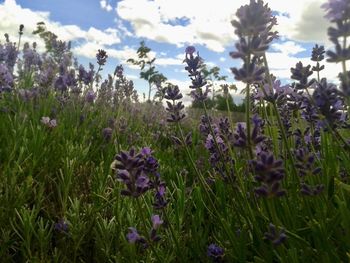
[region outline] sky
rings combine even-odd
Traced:
[[[45,22],[48,29],[56,34],[61,40],[71,41],[73,52],[81,64],[86,65],[90,62],[97,64],[95,57],[98,49],[106,50],[109,58],[102,74],[113,73],[115,66],[123,64],[127,77],[135,82],[135,86],[140,94],[147,92],[147,84],[138,78],[139,74],[138,68],[125,62],[130,58],[137,58],[136,52],[142,39],[151,50],[154,57],[157,70],[165,75],[171,83],[179,85],[181,91],[185,94],[189,92],[189,79],[184,68],[183,60],[185,56],[184,51],[187,45],[194,45],[208,67],[219,66],[221,74],[227,76],[227,82],[234,84],[241,88],[242,84],[236,82],[229,68],[241,65],[240,61],[229,56],[229,52],[233,51],[236,38],[231,22],[235,17],[236,10],[242,5],[248,4],[249,0],[116,0],[0,0],[0,37],[5,33],[9,34],[13,41],[17,40],[18,25],[24,24],[24,30],[23,41],[31,42],[36,41],[39,47],[44,47],[38,38],[30,33],[35,29],[38,22]],[[305,64],[310,64],[311,51],[314,44],[325,45],[326,49],[332,48],[327,36],[327,28],[331,25],[324,17],[324,10],[319,7],[327,0],[296,0],[292,1],[278,0],[267,0],[268,4],[277,18],[278,24],[275,29],[279,32],[279,39],[274,41],[267,53],[267,57],[271,72],[283,81],[288,83],[290,76],[290,70],[299,60]],[[327,64],[321,75],[335,81],[340,68],[338,64]],[[235,95],[236,100],[241,97]]]

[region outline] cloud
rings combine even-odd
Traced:
[[[312,66],[316,64],[310,60],[310,57],[294,57],[289,54],[281,52],[268,52],[266,55],[271,73],[272,73],[279,78],[284,79],[288,79],[289,82],[294,81],[290,79],[291,73],[289,68],[295,68],[296,63],[302,62],[304,66],[311,64]],[[319,73],[321,77],[326,77],[333,82],[338,82],[338,75],[341,70],[341,64],[329,63],[324,60],[320,63],[325,65],[325,69]],[[310,78],[316,78],[316,72]]]
[[[0,28],[0,34],[9,33],[10,36],[17,35],[19,24],[24,24],[24,30],[23,41],[34,42],[34,41],[42,43],[39,37],[31,34],[37,27],[37,22],[45,22],[47,29],[55,33],[62,41],[82,41],[91,45],[109,46],[115,44],[120,43],[121,41],[118,30],[113,28],[109,28],[102,30],[92,27],[87,30],[82,29],[76,25],[64,25],[58,22],[51,20],[49,12],[44,12],[34,11],[27,8],[23,8],[17,4],[15,0],[5,0],[4,4],[0,4],[0,15],[1,19]]]
[[[293,41],[285,41],[287,42],[279,43],[275,43],[271,45],[272,49],[273,49],[287,55],[289,54],[291,55],[295,55],[301,52],[306,50],[305,48],[300,45],[297,44]]]
[[[213,1],[200,1],[196,0],[192,1],[178,0],[179,1],[159,0],[152,1],[142,0],[124,0],[119,2],[116,9],[117,13],[120,18],[130,22],[136,37],[143,37],[160,42],[175,44],[178,48],[188,44],[201,44],[212,50],[219,52],[224,51],[224,46],[231,42],[233,38],[233,29],[230,23],[230,15],[221,14],[220,11],[234,5],[223,0],[218,0],[218,3],[207,5]],[[213,9],[216,13],[220,13],[220,16],[214,16]],[[205,12],[203,10],[204,6]]]
[[[235,40],[234,29],[230,23],[234,17],[236,10],[242,5],[247,4],[246,0],[229,1],[225,0],[208,1],[196,0],[189,1],[187,0],[123,0],[117,3],[116,11],[118,16],[122,19],[130,23],[134,32],[136,37],[141,37],[150,39],[155,41],[173,44],[179,47],[189,44],[201,45],[205,46],[209,49],[218,52],[222,52]],[[277,12],[278,23],[277,30],[279,30],[281,37],[302,41],[323,42],[327,39],[325,29],[329,23],[323,18],[324,13],[320,6],[327,0],[295,0],[291,5],[286,5],[284,1],[278,0],[269,0],[268,3],[271,9]]]
[[[108,12],[112,11],[113,8],[112,7],[106,0],[100,0],[100,7],[104,10]]]
[[[109,58],[113,58],[117,59],[122,63],[126,63],[126,59],[132,58],[136,59],[137,57],[137,51],[127,46],[125,46],[121,49],[107,48],[109,47],[102,46],[99,44],[91,42],[88,42],[75,47],[74,47],[72,51],[77,55],[92,59],[96,58],[96,54],[98,50],[102,48],[106,51]]]

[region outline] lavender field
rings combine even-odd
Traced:
[[[183,50],[183,73],[191,84],[184,88],[173,83],[159,70],[146,41],[140,41],[136,57],[126,61],[139,71],[138,78],[146,83],[146,91],[142,97],[135,82],[125,75],[125,65],[116,64],[114,72],[106,72],[106,64],[110,58],[108,50],[96,49],[96,59],[83,66],[75,55],[69,42],[62,40],[40,20],[34,32],[27,32],[25,24],[18,24],[18,32],[8,32],[0,39],[0,262],[286,262],[350,262],[350,72],[348,68],[350,57],[350,0],[330,0],[322,5],[323,14],[332,26],[327,29],[330,49],[315,43],[309,55],[309,63],[300,62],[291,65],[288,82],[270,73],[268,51],[280,35],[275,28],[278,22],[268,4],[260,0],[251,0],[237,10],[231,24],[236,35],[229,55],[235,64],[230,70],[235,82],[229,83],[218,67],[210,68],[197,45],[188,45]],[[331,80],[323,72],[334,65],[341,65],[337,80]],[[242,103],[235,103],[232,96],[239,82],[244,86]],[[39,37],[43,46],[25,41],[27,34]]]

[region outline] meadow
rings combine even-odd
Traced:
[[[211,88],[203,74],[204,60],[193,46],[188,46],[184,53],[184,66],[191,81],[191,98],[202,107],[194,111],[183,106],[181,89],[154,76],[155,72],[140,76],[157,87],[157,97],[141,103],[132,81],[125,78],[122,64],[105,80],[101,77],[108,55],[104,50],[98,50],[95,61],[87,69],[76,61],[68,43],[61,41],[40,22],[36,32],[45,42],[47,52],[39,53],[35,43],[20,43],[26,25],[19,26],[19,34],[15,41],[7,35],[0,43],[0,262],[287,262],[350,262],[350,122],[350,74],[345,63],[350,59],[350,47],[347,41],[350,22],[350,4],[345,0],[331,0],[324,5],[325,15],[333,23],[327,34],[335,48],[326,52],[323,46],[314,45],[309,65],[291,65],[291,79],[285,86],[270,73],[266,53],[278,34],[273,28],[277,22],[268,6],[261,1],[253,0],[236,11],[237,20],[231,21],[239,40],[230,54],[232,58],[242,61],[242,68],[231,68],[236,80],[245,83],[245,114],[232,111],[229,106],[224,113],[207,109],[206,104]],[[325,59],[332,63],[341,63],[343,71],[339,73],[339,85],[332,84],[323,73]],[[222,93],[228,102],[229,87],[223,84]],[[145,64],[132,61],[146,71]]]

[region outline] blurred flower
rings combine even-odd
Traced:
[[[24,26],[23,24],[20,24],[19,29],[19,34],[22,35],[23,34]]]
[[[196,51],[195,47],[193,46],[187,46],[185,50],[186,55],[193,56],[193,55]]]
[[[319,83],[317,83],[316,87],[312,95],[313,100],[319,112],[323,115],[325,119],[328,123],[331,128],[336,128],[334,127],[342,126],[344,123],[342,112],[345,108],[344,104],[340,96],[340,93],[335,85],[327,82],[327,79],[323,78]]]
[[[163,224],[163,220],[161,220],[159,215],[152,215],[151,219],[152,221],[152,228],[156,230]]]
[[[102,131],[102,135],[105,140],[105,141],[109,141],[111,140],[113,131],[112,128],[108,127],[104,128]]]
[[[101,49],[99,49],[97,55],[96,53],[97,63],[101,66],[105,65],[105,64],[107,60],[108,56],[105,50]]]
[[[257,1],[251,0],[249,4],[241,6],[236,13],[237,20],[231,21],[239,40],[236,44],[236,51],[230,52],[230,56],[233,58],[241,58],[243,61],[243,66],[239,69],[235,67],[230,69],[235,77],[235,79],[248,84],[260,83],[264,78],[265,68],[260,65],[259,58],[268,50],[270,42],[277,37],[277,32],[272,31],[273,26],[277,24],[276,20],[267,4],[260,0]]]
[[[350,4],[348,0],[328,0],[328,2],[321,5],[321,7],[325,9],[327,13],[325,17],[331,21],[341,20],[345,18],[348,18],[350,13]]]
[[[270,223],[268,228],[268,232],[265,232],[264,235],[264,239],[267,240],[271,241],[274,246],[278,246],[285,242],[287,238],[287,237],[283,228],[279,232],[277,229],[272,223]]]
[[[134,243],[138,241],[139,239],[140,241],[140,236],[135,228],[131,227],[128,228],[129,232],[127,235],[127,239],[129,243]]]
[[[280,197],[286,195],[286,190],[282,189],[281,182],[284,176],[284,169],[282,160],[275,160],[273,154],[266,152],[261,152],[259,155],[257,160],[251,160],[250,163],[253,171],[255,180],[261,184],[261,186],[254,189],[255,193],[259,196],[268,197]]]
[[[63,219],[60,219],[56,224],[55,222],[54,229],[57,231],[63,233],[67,233],[69,231],[69,227],[67,222]]]
[[[221,262],[224,256],[224,249],[217,245],[213,243],[209,245],[207,249],[207,253],[208,257],[209,257],[215,262]]]
[[[296,84],[296,88],[299,89],[303,89],[307,88],[312,85],[313,81],[308,82],[308,77],[312,75],[314,73],[310,70],[311,66],[312,65],[309,65],[305,67],[303,66],[302,62],[298,62],[295,67],[290,69],[292,73],[292,74],[291,78],[299,81],[300,82]]]
[[[324,55],[325,51],[324,46],[318,46],[317,44],[313,47],[312,51],[311,60],[317,62],[322,61],[324,59]],[[323,67],[324,69],[324,66]]]
[[[315,196],[319,195],[323,192],[324,188],[324,186],[323,184],[319,184],[314,186],[309,185],[305,183],[302,183],[300,193],[306,196]]]
[[[205,91],[202,90],[202,87],[206,85],[207,81],[204,79],[202,71],[203,67],[203,61],[197,52],[196,56],[192,55],[195,51],[195,47],[190,46],[186,48],[185,53],[185,58],[184,63],[185,61],[187,65],[185,68],[188,72],[191,79],[191,83],[190,88],[194,90],[191,91],[191,95],[195,100],[196,101],[202,101],[206,100],[209,92],[210,91],[208,87],[207,86]]]
[[[12,88],[14,84],[14,80],[12,75],[10,71],[8,69],[6,65],[2,64],[0,64],[0,93],[4,91],[11,91]]]
[[[85,101],[89,103],[93,103],[96,97],[96,95],[94,91],[92,90],[88,90],[86,93],[85,97]]]
[[[41,119],[41,123],[42,123],[49,128],[54,128],[57,126],[57,122],[56,119],[51,119],[48,117],[42,117]]]
[[[128,230],[129,231],[126,237],[129,243],[133,244],[137,244],[141,245],[143,249],[146,249],[148,246],[146,239],[142,236],[141,237],[135,227],[129,227]]]

